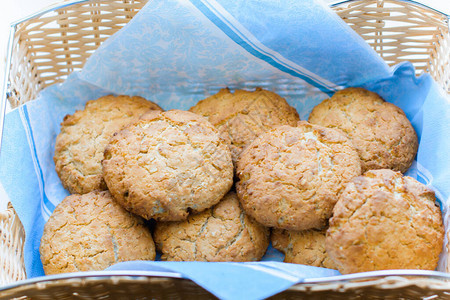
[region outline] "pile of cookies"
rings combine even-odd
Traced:
[[[120,261],[155,259],[155,248],[160,251],[162,260],[181,261],[256,261],[262,259],[271,239],[273,246],[285,254],[285,261],[337,269],[343,273],[396,268],[409,269],[435,269],[442,246],[444,232],[441,214],[431,190],[413,179],[402,175],[412,164],[418,148],[417,134],[400,108],[385,101],[375,94],[360,88],[350,88],[340,91],[314,108],[308,122],[300,121],[297,111],[277,94],[259,88],[253,91],[223,89],[219,93],[199,102],[188,111],[164,111],[157,105],[140,97],[107,96],[88,102],[85,109],[65,117],[56,141],[54,160],[62,185],[73,194],[59,204],[45,226],[40,248],[41,259],[46,274],[77,271],[100,270]],[[156,224],[151,231],[146,220],[153,220]]]

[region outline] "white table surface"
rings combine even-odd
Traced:
[[[5,59],[5,55],[10,24],[15,21],[25,17],[35,12],[43,9],[53,4],[62,2],[64,1],[50,0],[2,0],[2,8],[0,11],[0,90],[3,82]],[[417,1],[450,15],[450,0],[420,0],[422,1]],[[9,200],[0,183],[0,212],[4,210]],[[325,0],[325,2],[330,3],[338,2],[333,0]]]

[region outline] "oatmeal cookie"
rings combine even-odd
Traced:
[[[357,150],[361,160],[362,172],[373,169],[392,169],[403,173],[407,171],[414,159],[418,149],[418,139],[414,129],[402,110],[393,104],[386,102],[377,94],[361,88],[348,88],[337,92],[329,99],[325,100],[314,108],[309,117],[309,122],[331,128],[338,128],[345,132],[351,140]]]
[[[157,248],[161,250],[163,260],[176,261],[226,261],[230,262],[257,261],[261,259],[267,249],[269,242],[269,233],[268,229],[259,224],[252,218],[246,215],[240,205],[237,197],[234,192],[229,192],[218,204],[211,208],[198,214],[190,215],[187,220],[178,222],[157,222],[154,238]]]
[[[82,195],[76,194],[68,196],[58,205],[45,225],[40,247],[41,260],[46,275],[71,272],[102,270],[118,262],[137,260],[155,260],[155,246],[150,232],[141,218],[128,212],[115,202],[108,191],[95,191]]]
[[[88,101],[84,109],[76,112],[72,115],[65,116],[64,120],[61,124],[61,130],[56,139],[54,159],[56,170],[64,187],[71,193],[83,194],[95,190],[106,190],[107,188],[102,176],[102,169],[101,162],[104,150],[111,136],[125,125],[137,119],[144,113],[149,110],[162,110],[159,106],[152,102],[148,101],[141,97],[117,96],[108,95],[100,98],[96,100]]]
[[[285,125],[271,130],[261,135],[250,144],[242,153],[237,165],[237,174],[240,180],[236,185],[237,193],[245,211],[263,225],[270,227],[293,230],[320,229],[324,227],[337,200],[338,194],[345,184],[354,177],[360,175],[360,161],[357,153],[348,139],[340,130],[327,128],[302,121],[295,127]]]
[[[300,119],[296,109],[290,106],[285,99],[270,91],[258,88],[254,91],[237,90],[233,93],[227,88],[221,90],[216,94],[198,102],[190,111],[205,116],[219,131],[223,138],[228,139],[231,143],[231,147],[233,163],[235,164],[242,150],[260,134],[278,125],[288,125],[295,126]]]
[[[152,218],[163,221],[174,221],[185,220],[191,212],[200,212],[216,204],[230,189],[233,183],[233,168],[230,151],[228,145],[220,136],[216,128],[204,118],[191,112],[175,110],[165,112],[151,111],[113,136],[105,150],[103,163],[103,170],[105,181],[114,198],[128,210],[147,219]]]
[[[326,250],[342,274],[369,271],[391,269],[415,269],[434,270],[437,266],[439,255],[442,249],[444,234],[444,228],[440,209],[435,203],[435,196],[432,190],[410,177],[404,176],[399,172],[386,169],[382,170],[371,170],[349,182],[341,194],[333,212],[326,238]]]
[[[315,229],[300,231],[296,231],[280,229],[273,229],[271,235],[271,239],[273,247],[285,254],[284,262],[289,263],[301,264],[332,269],[336,269],[334,262],[329,257],[325,249],[325,243],[326,229],[320,230],[313,230]]]

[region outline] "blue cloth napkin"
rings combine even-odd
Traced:
[[[193,281],[216,296],[221,299],[244,299],[248,300],[257,299],[263,299],[276,294],[288,288],[297,283],[302,282],[304,278],[336,276],[340,274],[338,271],[329,269],[275,262],[222,263],[204,262],[156,262],[140,261],[138,262],[126,262],[117,264],[107,269],[113,271],[121,270],[156,271],[166,271],[179,273]]]
[[[278,93],[297,109],[302,119],[306,119],[314,106],[342,87],[361,86],[378,93],[386,100],[402,108],[418,133],[420,142],[417,158],[407,174],[430,186],[434,190],[441,204],[446,204],[450,194],[450,162],[446,156],[450,151],[450,100],[428,74],[415,78],[413,65],[406,63],[389,68],[368,45],[323,3],[315,0],[293,1],[237,1],[213,0],[197,1],[154,0],[149,2],[130,23],[103,44],[88,60],[82,72],[71,74],[64,83],[51,86],[41,92],[37,99],[12,111],[6,116],[3,143],[0,156],[0,179],[24,226],[26,235],[24,256],[28,278],[44,275],[38,251],[44,224],[56,206],[68,193],[62,186],[56,173],[53,158],[55,140],[64,116],[84,107],[86,101],[108,94],[140,95],[157,103],[165,109],[188,109],[198,101],[216,92],[223,87],[251,89],[260,86]],[[283,256],[271,247],[262,262],[249,264],[213,263],[178,263],[152,262],[141,266],[162,266],[181,273],[197,282],[219,297],[247,296],[232,288],[225,294],[223,280],[235,284],[252,279],[252,289],[265,291],[260,297],[270,296],[305,278],[335,275],[334,271],[311,267],[269,263],[266,261],[283,261]],[[278,270],[269,274],[265,269],[273,267]],[[446,214],[446,205],[440,206]]]

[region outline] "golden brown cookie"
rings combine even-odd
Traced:
[[[168,221],[186,220],[190,212],[200,212],[216,204],[230,189],[233,183],[233,168],[230,151],[227,144],[220,136],[216,128],[204,118],[191,112],[175,110],[165,112],[151,111],[143,116],[136,122],[126,127],[112,138],[105,150],[105,158],[102,163],[105,181],[114,198],[128,210],[147,219],[153,218],[157,220]]]
[[[56,208],[45,225],[40,247],[41,260],[46,274],[54,274],[72,272],[102,270],[118,262],[137,260],[155,260],[155,248],[150,231],[144,224],[141,218],[128,212],[115,202],[108,191],[95,191],[82,195],[75,194],[65,198]]]
[[[231,262],[254,261],[260,260],[266,251],[269,243],[269,230],[256,222],[254,219],[246,215],[240,205],[237,197],[234,192],[229,192],[219,203],[212,208],[195,215],[190,215],[187,220],[178,222],[163,222],[157,223],[154,234],[154,238],[156,246],[162,253],[162,259],[172,261],[226,261]]]
[[[84,194],[94,190],[106,190],[107,188],[102,176],[102,169],[101,162],[104,150],[111,136],[125,125],[139,118],[140,115],[151,109],[158,110],[162,110],[159,106],[140,97],[116,96],[109,95],[100,98],[96,100],[88,101],[84,109],[76,112],[72,115],[65,116],[64,120],[61,124],[61,131],[56,139],[54,159],[56,170],[61,180],[64,187],[72,193]]]
[[[316,125],[301,120],[297,127],[283,126],[273,129],[261,135],[250,144],[242,153],[237,165],[237,174],[240,180],[236,185],[237,193],[245,211],[264,226],[293,230],[305,230],[313,228],[320,229],[324,227],[337,200],[338,194],[345,184],[354,177],[360,175],[360,161],[357,153],[348,139],[341,131]]]
[[[314,230],[296,231],[280,229],[273,229],[271,235],[271,239],[273,247],[285,254],[284,262],[289,263],[301,264],[332,269],[336,269],[334,262],[329,257],[325,249],[325,243],[326,229],[320,230]]]
[[[309,117],[309,122],[327,127],[341,129],[348,135],[358,152],[361,159],[362,172],[373,169],[391,169],[405,173],[411,165],[417,152],[418,146],[418,139],[414,129],[402,110],[393,104],[386,102],[377,94],[361,88],[348,88],[337,92],[329,99],[325,100],[314,108]]]
[[[368,171],[362,176],[356,177],[349,183],[341,194],[334,210],[327,233],[326,242],[326,250],[337,266],[338,270],[344,274],[349,273],[390,269],[417,269],[434,270],[437,266],[439,255],[442,249],[444,234],[444,229],[440,209],[435,203],[434,191],[410,177],[402,177],[402,173],[384,169]]]
[[[227,88],[221,90],[216,94],[198,102],[190,111],[205,116],[219,131],[223,138],[228,139],[231,143],[232,158],[235,165],[242,150],[260,134],[278,125],[288,125],[295,126],[300,119],[296,109],[290,106],[285,99],[270,91],[259,88],[252,92],[243,90],[237,90],[233,93]]]

